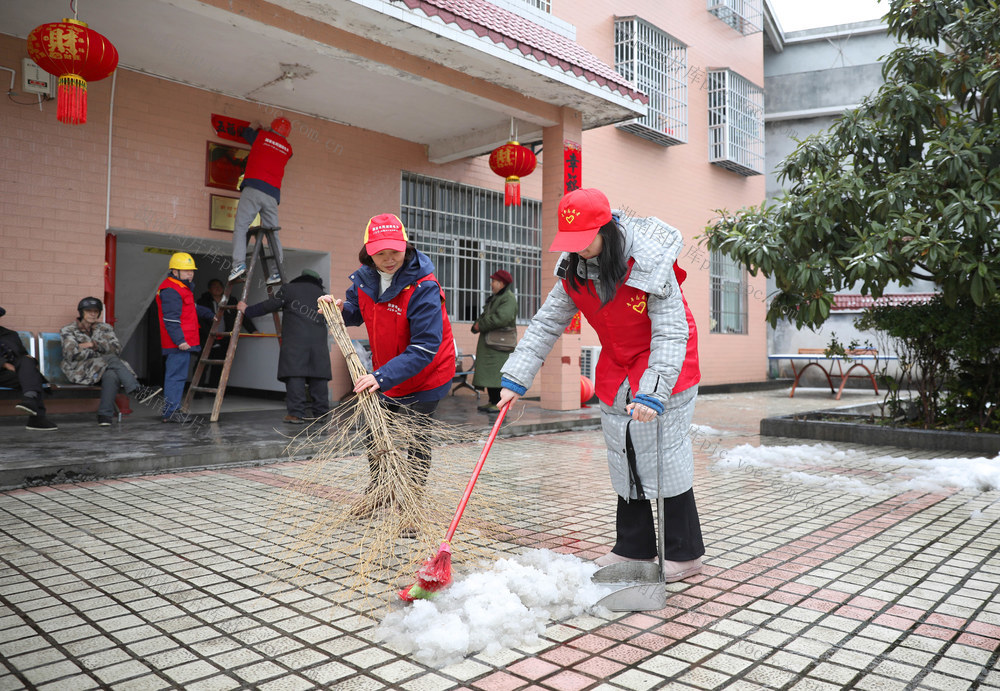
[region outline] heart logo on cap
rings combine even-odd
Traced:
[[[566,209],[563,214],[563,218],[567,224],[571,224],[580,213],[575,209]]]

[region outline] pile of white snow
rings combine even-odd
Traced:
[[[432,600],[417,600],[405,607],[389,613],[376,631],[381,639],[425,664],[440,667],[459,661],[465,656],[483,651],[490,653],[537,643],[540,635],[551,622],[579,615],[593,609],[596,602],[611,591],[607,586],[598,586],[589,580],[597,568],[592,562],[542,549],[535,549],[509,559],[502,559],[491,565],[484,563],[479,570],[459,576]]]
[[[862,494],[877,492],[900,493],[908,491],[941,492],[947,493],[956,490],[983,492],[1000,490],[1000,457],[916,459],[890,456],[870,457],[858,451],[838,449],[828,444],[815,445],[759,446],[741,445],[718,454],[716,467],[734,470],[777,469],[784,480],[808,485],[821,484],[827,488]],[[860,470],[875,471],[883,477],[875,481],[866,481],[858,476],[846,476],[839,474],[822,474],[827,468],[856,467]]]

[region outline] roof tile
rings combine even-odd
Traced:
[[[404,4],[411,9],[420,11],[429,17],[436,16],[447,24],[454,24],[464,31],[471,31],[481,37],[486,36],[495,43],[534,58],[641,103],[647,103],[649,98],[636,90],[612,68],[575,42],[520,15],[482,0],[403,0]]]

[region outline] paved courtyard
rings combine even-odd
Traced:
[[[831,406],[829,394],[804,389],[791,399],[782,391],[701,396],[691,434],[696,452],[695,491],[708,550],[703,576],[668,586],[667,607],[657,612],[619,613],[591,610],[546,624],[538,640],[520,647],[478,652],[444,666],[427,664],[381,639],[377,628],[389,609],[355,587],[351,537],[329,536],[327,553],[308,579],[280,578],[274,563],[284,535],[274,522],[294,474],[309,461],[226,467],[21,489],[0,493],[0,689],[96,689],[513,689],[1000,689],[1000,493],[942,479],[923,483],[935,466],[962,467],[948,454],[758,437],[758,421],[764,415]],[[490,545],[497,557],[542,548],[588,560],[605,552],[613,539],[614,509],[600,431],[582,430],[496,440],[486,465],[495,471],[477,489],[509,501],[508,541]],[[300,510],[313,513],[337,498],[302,495]],[[842,406],[871,398],[845,393]],[[469,444],[469,470],[482,446]]]

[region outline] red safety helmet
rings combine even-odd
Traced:
[[[287,118],[279,117],[273,120],[270,127],[271,130],[283,137],[287,137],[291,130],[291,123]]]

